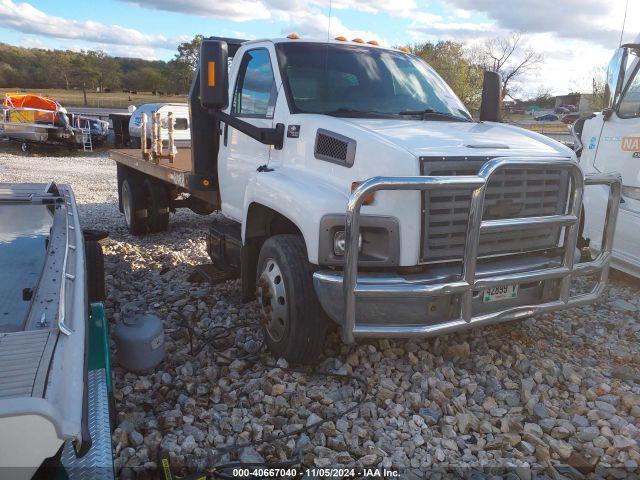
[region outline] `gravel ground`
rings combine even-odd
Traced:
[[[158,452],[168,454],[176,473],[185,474],[225,461],[281,461],[299,456],[305,465],[404,468],[403,478],[424,478],[440,468],[465,475],[552,478],[623,478],[638,472],[640,428],[640,282],[615,274],[607,295],[596,305],[513,323],[421,341],[370,341],[348,347],[341,344],[335,332],[330,335],[321,368],[343,374],[355,374],[368,380],[368,389],[352,380],[290,372],[265,353],[257,361],[236,359],[260,346],[259,334],[253,326],[237,327],[258,322],[257,305],[240,303],[237,280],[216,286],[188,281],[194,265],[208,262],[203,238],[209,219],[185,211],[171,217],[170,231],[142,238],[130,237],[117,210],[115,167],[104,155],[69,157],[24,157],[0,152],[0,181],[46,181],[51,178],[73,184],[84,225],[109,230],[110,238],[105,241],[109,320],[115,322],[132,307],[154,312],[165,321],[167,358],[153,374],[136,375],[114,367],[118,426],[113,435],[116,467],[121,478],[152,477],[157,466]],[[340,417],[302,434],[226,453],[229,446],[293,431],[332,415]],[[366,399],[347,415],[337,416],[367,391]],[[218,338],[216,326],[236,325],[226,337]]]

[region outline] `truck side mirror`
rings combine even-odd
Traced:
[[[485,71],[484,74],[482,97],[480,112],[480,121],[488,121],[501,122],[502,93],[501,77],[498,72],[489,71]]]
[[[207,109],[224,110],[228,105],[228,46],[225,41],[217,40],[203,39],[200,49],[199,76],[200,84],[200,101],[202,106]]]

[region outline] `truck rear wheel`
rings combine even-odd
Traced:
[[[121,194],[121,200],[126,224],[130,233],[134,235],[142,235],[148,232],[148,224],[147,220],[148,212],[148,207],[143,192],[143,186],[141,181],[134,175],[130,175],[122,181]]]
[[[325,340],[328,322],[316,297],[312,282],[313,268],[309,262],[303,238],[299,235],[283,234],[269,238],[264,244],[260,252],[257,271],[257,296],[262,310],[266,343],[273,355],[294,363],[317,363]]]
[[[149,177],[144,180],[144,187],[147,195],[148,213],[148,225],[149,231],[153,233],[166,231],[169,223],[169,198],[166,187],[161,182]]]

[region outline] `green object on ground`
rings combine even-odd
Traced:
[[[91,303],[90,309],[89,324],[89,354],[88,369],[92,370],[104,368],[107,374],[107,390],[112,393],[111,365],[108,326],[103,303]]]

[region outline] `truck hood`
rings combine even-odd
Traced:
[[[383,119],[345,119],[345,121],[395,144],[416,156],[447,155],[540,156],[547,155],[572,157],[571,149],[545,136],[512,125],[489,122],[455,122]]]

